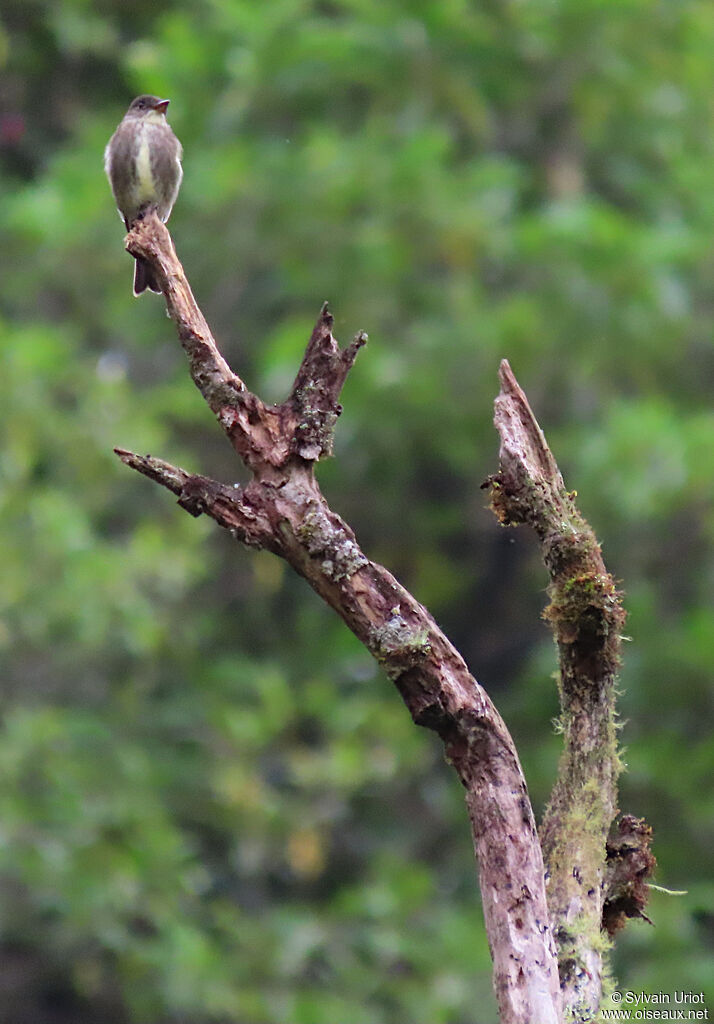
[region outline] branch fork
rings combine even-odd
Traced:
[[[502,1024],[561,1024],[564,1007],[576,1007],[585,1021],[600,997],[596,981],[583,981],[574,967],[559,980],[555,937],[585,916],[593,920],[602,910],[602,871],[590,854],[601,843],[614,812],[617,763],[610,709],[621,613],[618,597],[592,536],[567,492],[543,435],[507,363],[501,366],[501,393],[496,403],[496,424],[501,436],[501,470],[487,482],[495,512],[503,524],[531,523],[539,534],[551,574],[551,619],[556,627],[563,666],[561,688],[566,718],[565,782],[555,793],[544,824],[542,848],[517,751],[498,710],[424,607],[387,570],[364,555],[350,527],[329,507],[314,476],[314,462],[330,455],[344,381],[367,337],[362,331],[342,350],[332,334],[333,319],[326,304],[322,307],[291,390],[283,404],[268,406],[255,396],[225,361],[194,298],[166,227],[151,211],[128,233],[127,250],[151,263],[187,356],[192,378],[252,477],[246,488],[223,484],[178,468],[158,458],[115,449],[126,465],[172,491],[191,515],[207,514],[243,543],[281,555],[343,619],[394,682],[416,723],[436,731],[463,785],[477,857],[486,926],[494,967],[494,982]],[[587,850],[567,838],[584,793],[598,813]],[[597,777],[598,792],[590,789],[584,767],[603,755],[603,745],[590,733],[593,720],[606,738],[604,762]],[[590,628],[584,630],[577,616],[565,627],[576,600],[588,602]],[[565,881],[568,856],[576,862],[581,882]],[[599,977],[597,958],[590,958],[583,970]],[[542,849],[548,859],[548,896]]]

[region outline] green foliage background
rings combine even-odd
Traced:
[[[241,471],[187,376],[182,353],[158,298],[131,299],[131,265],[102,168],[102,149],[132,96],[146,90],[171,97],[170,121],[185,146],[185,183],[170,225],[182,260],[224,351],[253,389],[273,402],[285,396],[322,300],[329,298],[343,343],[363,327],[371,338],[346,386],[335,460],[319,468],[324,490],[373,558],[385,562],[432,611],[501,707],[518,742],[537,809],[546,801],[558,757],[553,647],[540,617],[545,579],[533,538],[498,528],[479,485],[498,464],[491,414],[499,358],[509,357],[624,590],[630,615],[621,704],[629,769],[622,782],[621,809],[647,817],[655,829],[660,883],[689,895],[652,897],[654,928],[635,922],[619,940],[614,965],[622,987],[648,991],[706,990],[713,940],[711,679],[714,662],[714,413],[712,409],[714,294],[714,7],[706,0],[322,0],[127,0],[4,0],[0,12],[0,475],[0,651],[3,715],[0,743],[0,1018],[16,1024],[107,1022],[350,1024],[490,1024],[495,1013],[468,826],[459,786],[432,735],[414,728],[396,693],[334,615],[272,556],[247,552],[116,463],[114,444],[150,452],[229,481]]]

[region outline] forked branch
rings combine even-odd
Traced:
[[[152,213],[132,227],[126,248],[150,262],[163,289],[169,314],[174,319],[195,382],[253,478],[245,488],[232,488],[180,470],[158,459],[116,450],[122,461],[173,491],[191,514],[205,512],[246,544],[269,549],[287,560],[343,619],[392,678],[416,723],[437,731],[464,787],[476,852],[487,932],[494,966],[494,982],[502,1024],[559,1024],[561,1001],[554,944],[546,902],[542,854],[530,801],[515,746],[498,711],[429,614],[386,569],[363,554],[352,531],[328,506],[314,477],[313,462],[331,451],[332,430],[341,410],[337,400],[347,374],[366,336],[360,333],[345,351],[334,340],[330,312],[323,306],[290,396],[280,405],[268,406],[250,392],[223,359],[192,294],[166,228]]]
[[[332,335],[333,320],[326,305],[322,308],[288,399],[270,407],[253,394],[225,362],[196,303],[165,226],[150,213],[128,235],[128,250],[152,263],[189,362],[192,378],[253,478],[246,487],[228,486],[174,467],[159,459],[116,449],[123,462],[171,490],[191,515],[207,514],[244,544],[272,551],[287,560],[338,613],[393,680],[417,724],[436,730],[466,790],[502,1024],[555,1024],[561,1020],[594,1020],[602,994],[602,923],[612,934],[626,916],[644,916],[645,879],[653,866],[646,825],[628,817],[608,847],[606,841],[616,808],[619,763],[616,740],[614,687],[624,613],[614,582],[605,567],[597,540],[577,508],[524,395],[506,361],[501,364],[495,422],[501,437],[500,472],[489,480],[493,510],[504,525],[530,524],[537,532],[550,578],[550,604],[545,613],[558,642],[564,752],[539,842],[518,754],[499,713],[427,611],[381,566],[367,559],[350,528],[328,506],[313,475],[314,461],[330,454],[342,387],[366,336],[361,332],[344,351]],[[636,850],[626,836],[642,836]]]

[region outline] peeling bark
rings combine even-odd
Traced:
[[[611,938],[624,927],[628,918],[639,918],[652,923],[644,912],[649,898],[649,886],[647,879],[653,875],[657,862],[651,851],[652,829],[646,822],[631,815],[623,815],[607,842],[607,859],[605,879],[605,897],[603,911],[603,927]]]

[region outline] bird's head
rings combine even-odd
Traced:
[[[170,101],[167,99],[161,99],[155,96],[146,94],[136,97],[130,105],[126,116],[147,118],[151,120],[163,120]]]

